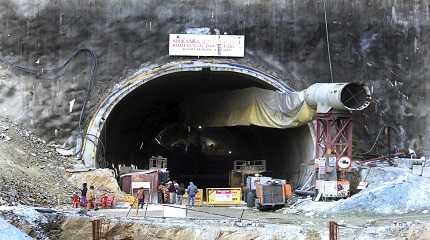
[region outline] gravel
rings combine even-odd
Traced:
[[[49,207],[69,203],[71,194],[77,190],[71,186],[64,177],[65,169],[71,167],[74,163],[74,159],[62,156],[55,151],[54,144],[48,144],[30,131],[21,127],[6,119],[0,119],[0,135],[8,137],[8,141],[0,140],[0,183],[0,205],[15,205],[22,204]]]

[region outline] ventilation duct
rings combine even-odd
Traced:
[[[326,113],[333,109],[338,110],[349,110],[353,111],[365,109],[370,103],[371,97],[369,88],[365,85],[360,83],[317,83],[312,85],[304,91],[305,99],[306,103],[317,110],[318,113]]]

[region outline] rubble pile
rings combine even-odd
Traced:
[[[284,209],[284,213],[303,214],[306,216],[312,216],[317,214],[326,215],[348,215],[352,214],[359,215],[386,215],[412,213],[428,213],[430,208],[430,179],[415,175],[407,169],[394,167],[382,167],[372,167],[367,177],[368,187],[360,192],[346,199],[336,201],[324,202],[316,202],[309,198],[300,200],[291,207]]]
[[[106,194],[114,194],[117,199],[121,199],[121,197],[125,194],[121,191],[112,169],[95,169],[94,170],[84,171],[75,171],[66,173],[66,178],[69,182],[69,183],[73,185],[77,188],[81,187],[84,182],[88,183],[88,186],[94,186],[95,188],[96,196],[100,196]]]
[[[6,119],[0,119],[0,183],[0,205],[15,205],[20,204],[48,206],[54,206],[70,202],[71,193],[76,189],[70,185],[64,177],[65,169],[72,165],[74,160],[60,155],[56,153],[54,145],[49,145],[30,131],[20,127],[16,124]]]
[[[368,214],[402,214],[410,212],[423,211],[430,209],[430,179],[415,175],[407,169],[394,167],[373,167],[368,177],[369,187],[348,199],[338,201],[336,205],[329,211],[334,213],[343,212],[347,213],[354,212],[359,213],[364,212]]]

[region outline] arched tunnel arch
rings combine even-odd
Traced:
[[[84,142],[82,156],[87,166],[115,168],[119,165],[133,165],[146,170],[150,156],[162,156],[168,158],[168,168],[172,177],[181,181],[192,180],[203,187],[225,187],[228,183],[228,177],[233,167],[233,160],[267,160],[267,175],[279,178],[294,180],[300,170],[300,164],[313,158],[314,148],[312,137],[312,128],[307,125],[298,128],[276,129],[253,126],[244,126],[209,128],[202,126],[191,126],[185,121],[181,108],[181,102],[188,96],[254,87],[286,92],[291,91],[286,85],[272,77],[249,67],[226,63],[211,63],[200,61],[173,63],[140,72],[117,86],[100,106],[90,123],[87,132],[89,141]]]

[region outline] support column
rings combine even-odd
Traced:
[[[318,113],[316,121],[316,144],[315,148],[316,152],[316,158],[322,157],[328,154],[332,155],[336,155],[336,158],[339,159],[345,156],[352,158],[352,118],[351,113],[347,112],[332,112],[328,113]]]

